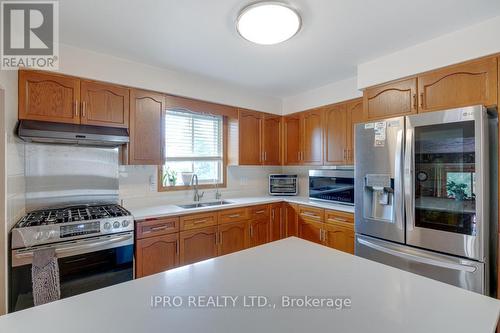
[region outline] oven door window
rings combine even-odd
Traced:
[[[131,280],[133,277],[133,245],[126,246],[94,252],[63,258],[58,259],[60,275],[61,298],[65,298]],[[32,284],[31,273],[31,264],[12,268],[10,295],[10,312],[22,310],[33,306]]]
[[[464,122],[415,127],[415,226],[418,227],[439,230],[468,235],[476,235],[476,212],[475,133],[473,120]]]
[[[329,177],[309,177],[309,190],[310,198],[329,201],[332,201],[349,204],[354,204],[354,178]]]

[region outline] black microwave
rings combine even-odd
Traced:
[[[309,171],[309,199],[349,205],[354,205],[354,169],[334,169],[312,170]]]

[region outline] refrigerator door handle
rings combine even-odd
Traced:
[[[406,218],[407,230],[412,230],[414,227],[414,192],[413,159],[414,150],[413,129],[409,128],[406,131],[406,136],[404,164],[404,190],[405,206]]]
[[[434,266],[472,273],[476,271],[477,267],[473,266],[460,264],[450,261],[446,261],[441,258],[436,258],[424,257],[416,255],[409,253],[399,251],[376,244],[371,242],[367,240],[358,238],[357,242],[363,245],[371,248],[378,251],[401,258],[406,260]]]
[[[403,148],[403,131],[402,129],[397,132],[395,159],[395,185],[394,202],[395,222],[399,229],[403,229],[404,218],[403,197],[403,174],[402,170]]]

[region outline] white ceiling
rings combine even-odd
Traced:
[[[356,75],[356,65],[366,61],[470,25],[500,14],[500,0],[294,0],[286,1],[298,9],[303,19],[303,27],[297,36],[282,44],[271,46],[253,45],[238,36],[235,29],[235,19],[240,9],[253,0],[60,0],[60,42],[160,67],[192,72],[278,97],[289,96]]]

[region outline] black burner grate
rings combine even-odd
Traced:
[[[82,205],[78,206],[74,206],[57,209],[52,209],[35,211],[28,214],[17,223],[16,227],[27,227],[72,222],[93,220],[116,217],[127,216],[132,215],[125,209],[118,205]]]

